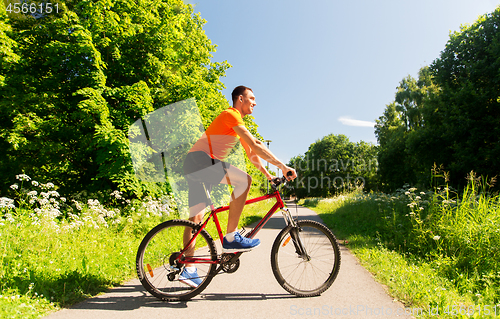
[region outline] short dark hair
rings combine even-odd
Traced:
[[[232,98],[233,106],[240,95],[243,95],[246,90],[249,90],[253,92],[253,91],[251,88],[241,85],[239,86],[238,86],[233,90],[231,96],[232,94]]]

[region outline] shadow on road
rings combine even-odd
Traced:
[[[107,310],[128,311],[143,308],[188,308],[190,304],[206,300],[213,301],[241,301],[239,302],[262,300],[285,299],[300,298],[286,293],[278,294],[242,293],[235,294],[217,293],[203,293],[191,300],[187,301],[170,302],[157,299],[146,292],[141,284],[133,285],[125,285],[112,289],[108,294],[95,297],[73,306],[72,309],[99,310]]]
[[[270,294],[248,293],[229,294],[217,293],[205,294],[201,293],[201,299],[210,300],[238,301],[245,301],[266,300],[281,299],[300,298],[298,297],[287,293],[281,294]],[[196,301],[195,299],[191,301]]]

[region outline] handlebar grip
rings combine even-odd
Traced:
[[[282,178],[278,177],[274,178],[272,181],[271,185],[274,190],[277,190],[277,187],[282,184],[285,184],[287,182],[287,178],[284,176],[280,177]],[[292,176],[293,174],[290,170],[288,173],[287,171],[287,176]]]

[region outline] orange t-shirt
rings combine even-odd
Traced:
[[[229,108],[220,113],[214,120],[200,138],[193,146],[189,152],[199,151],[203,151],[208,154],[213,158],[221,160],[224,160],[238,141],[239,137],[232,127],[244,125],[244,123],[240,113],[236,108]],[[240,143],[245,143],[242,139]]]

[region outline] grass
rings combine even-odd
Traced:
[[[141,201],[126,201],[119,192],[113,192],[114,208],[106,207],[94,199],[69,201],[59,196],[52,185],[38,185],[25,176],[20,178],[25,185],[18,185],[17,208],[14,201],[4,197],[0,198],[0,318],[37,318],[71,305],[103,292],[128,280],[136,277],[135,262],[137,249],[144,235],[160,222],[178,217],[172,206],[171,198],[156,199],[148,198]],[[244,211],[240,220],[240,226],[247,225],[265,214],[272,205],[268,201],[249,205]],[[224,232],[227,222],[227,213],[220,213],[219,218]],[[214,224],[210,223],[209,231],[216,240],[217,236]]]
[[[403,302],[406,307],[423,309],[421,317],[432,317],[429,313],[429,309],[439,309],[439,317],[466,317],[467,313],[472,317],[494,317],[494,312],[500,316],[500,262],[497,251],[500,244],[500,213],[498,196],[492,196],[478,188],[476,183],[471,183],[459,197],[447,188],[433,192],[419,192],[414,188],[403,189],[393,194],[366,194],[356,193],[343,195],[332,199],[308,199],[301,202],[319,213],[323,220],[360,260],[363,265],[382,283],[387,286],[391,295]]]
[[[141,230],[133,229],[133,225],[128,225],[121,229],[114,227],[102,227],[96,228],[91,225],[85,225],[76,229],[63,229],[64,221],[59,228],[53,228],[44,223],[33,225],[30,220],[22,217],[26,212],[17,218],[14,222],[6,223],[0,228],[1,244],[0,252],[2,255],[0,267],[1,288],[0,309],[0,318],[36,318],[43,314],[75,303],[104,291],[134,276],[135,270],[135,254],[140,241]],[[25,312],[33,308],[33,312]]]

